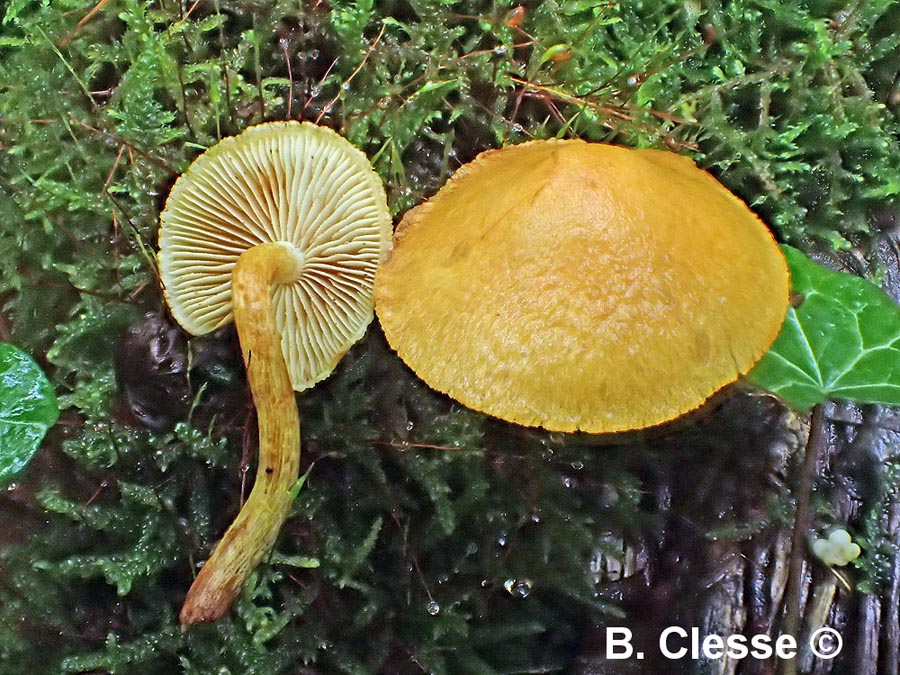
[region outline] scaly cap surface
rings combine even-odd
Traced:
[[[690,160],[664,151],[638,150],[573,140],[532,142],[484,153],[463,168],[430,200],[407,213],[395,234],[394,251],[376,275],[376,310],[390,345],[425,382],[468,406],[511,422],[561,431],[614,432],[657,425],[696,408],[720,388],[747,372],[775,340],[788,306],[788,273],[786,263],[770,232],[744,204]]]

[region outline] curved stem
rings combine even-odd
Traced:
[[[282,352],[281,341],[272,311],[271,285],[291,282],[299,276],[302,262],[293,246],[283,243],[267,243],[250,248],[239,257],[232,278],[233,312],[257,415],[259,431],[259,463],[253,488],[246,502],[191,586],[180,614],[181,625],[216,620],[225,614],[252,571],[273,546],[291,505],[290,488],[297,479],[300,454],[300,428],[295,396]]]

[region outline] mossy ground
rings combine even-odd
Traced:
[[[304,467],[313,467],[271,562],[261,566],[229,617],[215,625],[180,633],[175,618],[191,575],[237,509],[254,434],[233,336],[227,332],[191,343],[166,320],[153,260],[158,216],[171,182],[205,146],[262,120],[309,119],[334,127],[368,153],[384,180],[396,215],[433,193],[459,165],[486,149],[530,138],[573,136],[637,146],[665,147],[689,154],[752,205],[781,239],[803,247],[867,249],[872,238],[897,224],[900,171],[900,5],[895,1],[786,3],[773,0],[515,3],[441,0],[296,2],[112,0],[105,2],[11,0],[5,5],[0,44],[0,336],[39,357],[60,392],[64,415],[26,475],[5,493],[0,511],[0,673],[410,673],[572,672],[589,657],[593,626],[613,621],[709,618],[702,602],[723,564],[772,539],[791,503],[778,453],[781,410],[772,401],[739,392],[668,432],[599,447],[590,439],[554,436],[497,424],[429,392],[387,349],[376,325],[330,380],[300,398],[304,424]],[[619,538],[656,561],[635,577],[653,582],[622,587],[600,577],[600,560],[622,556]],[[883,550],[877,527],[889,497],[879,491],[860,520],[871,551]],[[875,592],[884,556],[860,573]],[[694,598],[673,616],[672,599]]]

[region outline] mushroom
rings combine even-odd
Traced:
[[[427,384],[472,408],[515,423],[566,432],[609,433],[655,426],[696,408],[718,390],[748,371],[774,341],[788,308],[788,268],[769,230],[741,201],[689,159],[659,150],[636,150],[577,140],[531,141],[483,154],[461,168],[433,198],[408,212],[396,230],[392,253],[376,275],[376,312],[390,345]]]
[[[297,479],[300,447],[299,420],[294,391],[303,391],[329,375],[345,352],[362,337],[373,316],[373,287],[375,271],[390,249],[391,221],[382,184],[364,154],[332,130],[307,123],[264,123],[218,143],[199,156],[174,185],[161,216],[159,264],[166,299],[175,319],[191,334],[205,334],[234,320],[258,417],[260,462],[251,494],[189,590],[179,618],[183,625],[220,618],[228,609],[249,574],[272,547],[292,502],[290,489]]]

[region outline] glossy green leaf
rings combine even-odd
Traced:
[[[805,410],[827,399],[839,399],[862,403],[900,405],[900,306],[873,284],[859,277],[831,270],[809,259],[798,250],[785,246],[783,249],[791,270],[793,292],[803,298],[798,307],[789,309],[783,327],[773,346],[748,376],[752,381],[776,394],[799,410]]]
[[[17,475],[32,458],[47,431],[57,420],[59,411],[54,390],[42,371],[32,358],[12,345],[0,343],[0,484],[8,481]]]

